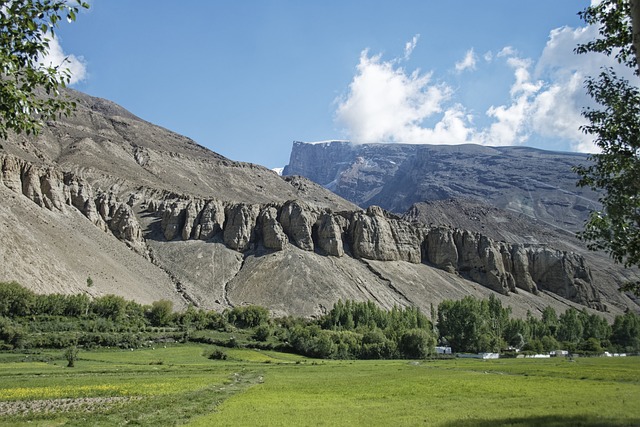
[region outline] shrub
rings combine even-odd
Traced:
[[[64,356],[67,361],[68,362],[67,367],[72,368],[75,366],[75,361],[77,360],[78,354],[78,348],[75,346],[69,346],[64,352]]]
[[[398,343],[398,349],[402,356],[409,359],[422,359],[434,354],[436,340],[432,335],[423,329],[410,329],[403,333]]]
[[[239,327],[246,328],[254,328],[267,322],[269,318],[269,311],[264,307],[253,305],[248,306],[234,307],[227,315],[229,322],[234,324]]]
[[[272,333],[271,327],[266,324],[264,324],[257,327],[253,335],[253,338],[259,341],[263,342],[268,340]]]
[[[208,355],[207,357],[212,360],[227,360],[228,357],[226,353],[222,350],[218,348],[214,348]]]

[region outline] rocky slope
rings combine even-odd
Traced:
[[[575,231],[581,228],[590,211],[599,206],[598,196],[589,190],[576,188],[577,177],[571,170],[572,166],[587,162],[586,154],[550,152],[526,147],[488,147],[473,145],[444,146],[399,144],[353,144],[342,140],[323,143],[294,142],[289,164],[284,169],[284,175],[298,175],[306,177],[330,189],[339,195],[365,208],[372,204],[400,214],[419,202],[462,198],[485,202],[493,206],[519,213],[564,230]]]
[[[373,299],[383,306],[415,305],[427,311],[443,299],[496,294],[519,315],[551,305],[560,310],[568,306],[608,309],[611,316],[634,303],[620,300],[613,304],[602,300],[601,283],[594,282],[589,268],[581,256],[536,245],[503,243],[476,232],[409,222],[373,206],[365,211],[303,178],[282,178],[264,168],[230,161],[201,147],[187,139],[143,121],[110,102],[77,94],[80,109],[75,117],[50,123],[37,141],[13,137],[0,147],[0,195],[4,201],[0,206],[0,281],[16,280],[39,292],[86,292],[94,296],[114,293],[146,303],[163,298],[173,300],[177,307],[190,304],[217,309],[248,303],[263,304],[278,314],[313,315],[326,311],[338,299]]]

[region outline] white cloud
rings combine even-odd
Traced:
[[[455,68],[457,72],[461,72],[468,69],[472,70],[476,68],[476,56],[474,52],[473,48],[467,51],[464,58],[460,61],[455,64]]]
[[[404,59],[407,60],[409,59],[412,53],[416,46],[420,36],[421,35],[417,34],[412,38],[412,40],[408,42],[406,42],[404,52]]]
[[[494,55],[491,51],[485,52],[483,66],[499,67],[501,63],[513,71],[513,79],[510,84],[508,99],[501,105],[491,105],[485,112],[474,117],[467,113],[467,108],[454,99],[455,91],[445,83],[433,83],[433,72],[423,73],[418,70],[410,74],[398,65],[399,60],[383,61],[380,55],[370,56],[367,50],[362,52],[357,70],[346,95],[339,101],[336,118],[346,129],[348,135],[355,143],[392,142],[446,144],[475,143],[487,145],[518,145],[527,143],[535,136],[538,141],[545,141],[544,148],[592,152],[598,151],[590,135],[585,135],[579,128],[587,122],[582,115],[583,108],[594,105],[584,89],[585,77],[598,75],[603,67],[613,67],[617,73],[633,81],[637,81],[631,70],[618,64],[614,59],[600,54],[574,54],[576,45],[595,39],[599,30],[594,26],[579,28],[562,27],[552,30],[541,56],[536,60],[522,57],[514,47],[506,46]],[[458,73],[478,66],[474,50],[470,48],[463,59],[454,65]],[[417,36],[405,46],[404,60],[408,58],[417,44]],[[477,119],[484,124],[480,126],[476,125]]]
[[[78,83],[86,78],[86,65],[83,58],[65,54],[57,38],[53,37],[52,39],[50,36],[49,49],[46,55],[39,60],[45,66],[60,67],[61,70],[68,69],[71,75],[71,78],[69,84],[72,85]]]
[[[422,137],[431,134],[421,127],[422,121],[442,111],[442,104],[451,97],[452,90],[448,85],[431,83],[431,74],[423,74],[418,70],[410,74],[406,73],[404,69],[394,67],[395,61],[382,61],[380,55],[370,56],[366,49],[361,53],[359,65],[345,97],[339,100],[336,116],[338,122],[346,126],[347,132],[352,140],[360,143],[387,142],[391,141],[413,143],[426,142]],[[438,133],[444,132],[455,121],[451,114],[449,118],[452,123],[443,123]],[[433,143],[440,142],[429,139]]]
[[[504,57],[515,56],[517,55],[517,51],[511,46],[506,46],[495,56],[500,57]]]

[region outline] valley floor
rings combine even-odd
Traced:
[[[0,425],[22,426],[31,425],[182,425],[205,426],[213,425],[318,426],[348,425],[519,426],[613,426],[640,425],[640,357],[615,358],[537,359],[386,361],[329,361],[309,359],[290,354],[242,349],[225,349],[227,360],[212,360],[207,357],[214,348],[210,346],[186,344],[142,350],[107,350],[81,351],[75,368],[67,368],[61,351],[44,351],[37,353],[0,353]]]

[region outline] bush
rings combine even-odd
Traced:
[[[151,308],[147,314],[150,322],[153,326],[167,326],[171,320],[173,309],[173,303],[168,300],[153,301]]]
[[[72,368],[75,366],[75,361],[77,360],[78,354],[78,348],[75,346],[69,346],[64,352],[64,356],[67,361],[68,362],[67,367]]]
[[[269,319],[269,311],[264,307],[253,305],[248,306],[234,307],[227,315],[229,322],[241,328],[253,328],[266,323]]]
[[[222,350],[218,348],[214,348],[208,355],[207,357],[212,360],[227,360],[228,357],[226,353]]]
[[[272,333],[270,326],[264,324],[257,327],[252,337],[258,341],[262,341],[263,342],[268,340]]]
[[[432,335],[423,329],[411,329],[406,331],[402,334],[398,343],[398,349],[402,356],[409,359],[422,359],[434,354],[436,340]]]

